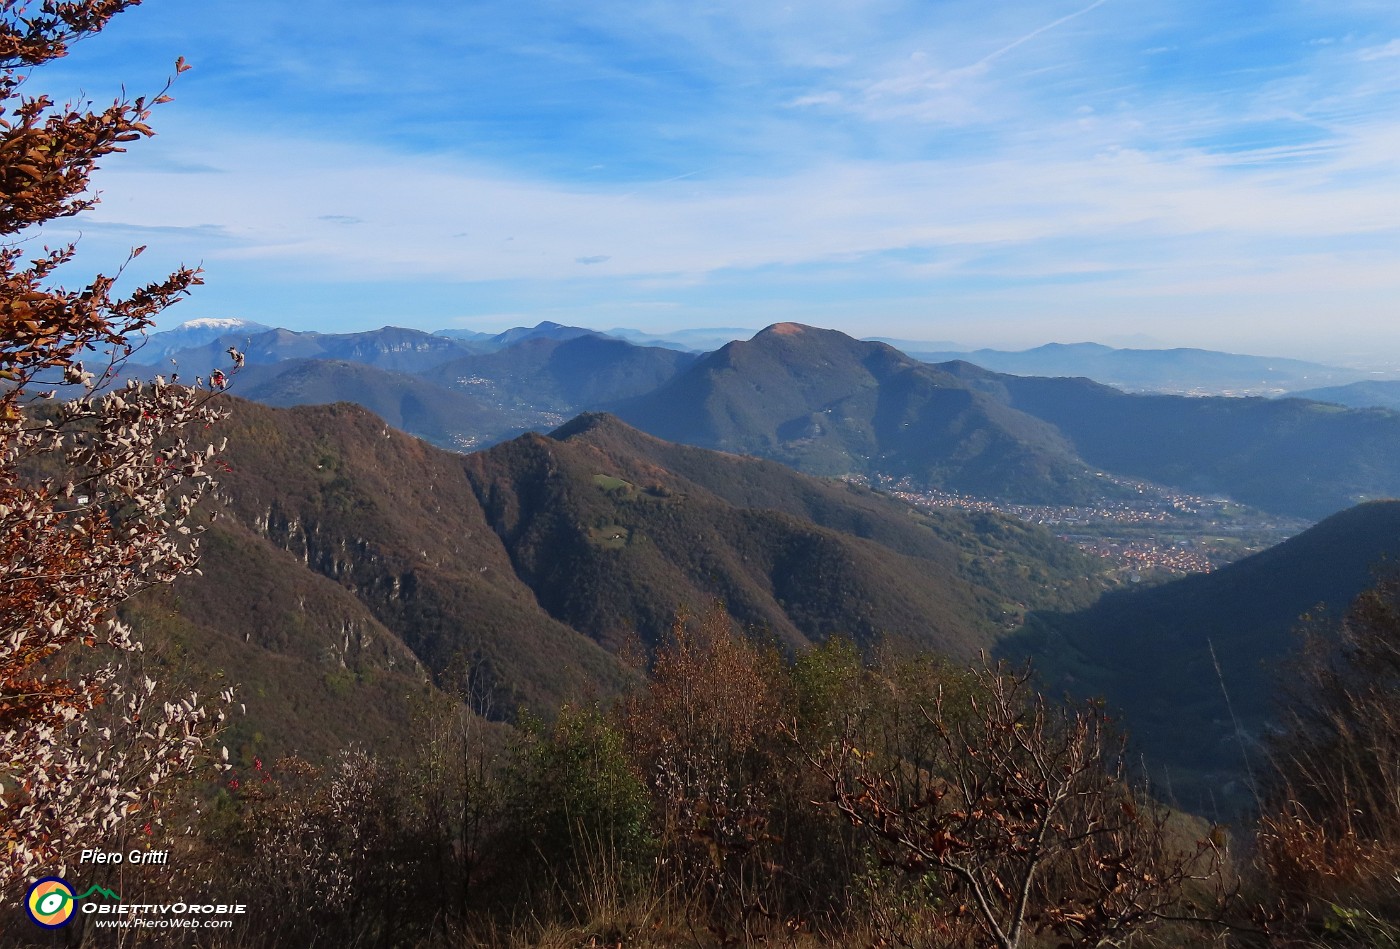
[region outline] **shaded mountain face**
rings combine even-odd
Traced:
[[[320,761],[349,746],[390,747],[410,728],[414,704],[430,688],[428,672],[398,637],[352,591],[311,570],[285,550],[232,519],[221,519],[202,539],[202,575],[184,576],[171,586],[153,589],[121,606],[121,615],[137,632],[147,656],[164,663],[178,657],[184,678],[177,687],[203,692],[235,684],[242,713],[233,715],[219,741],[248,760],[258,755],[270,761],[289,753]]]
[[[1085,461],[1116,474],[1145,479],[1205,494],[1221,494],[1268,511],[1308,518],[1320,518],[1364,500],[1400,496],[1400,414],[1379,410],[1354,410],[1296,399],[1281,399],[1132,395],[1082,379],[1045,379],[993,374],[963,362],[940,366],[971,387],[1011,408],[1050,423]]]
[[[488,526],[463,469],[463,458],[398,432],[363,408],[345,404],[278,410],[230,398],[231,417],[221,425],[230,442],[225,458],[231,470],[222,476],[216,499],[229,519],[274,548],[287,552],[304,569],[348,591],[433,674],[454,663],[469,669],[497,714],[509,717],[520,706],[552,707],[593,690],[613,691],[628,677],[613,659],[591,639],[549,617],[516,577],[508,554]],[[227,618],[237,637],[239,617]]]
[[[1400,555],[1400,501],[1366,503],[1335,515],[1282,544],[1208,574],[1191,576],[1152,588],[1112,592],[1086,611],[1032,615],[1024,632],[1005,642],[1006,655],[1033,657],[1051,692],[1103,697],[1122,711],[1125,726],[1155,772],[1154,779],[1189,809],[1202,813],[1250,803],[1247,765],[1262,777],[1269,767],[1258,746],[1279,695],[1280,662],[1299,644],[1296,632],[1303,614],[1339,616],[1359,593],[1374,584],[1376,570]]]
[[[300,359],[244,367],[234,380],[233,391],[241,397],[276,407],[352,402],[365,407],[396,428],[438,446],[455,450],[469,450],[521,431],[525,419],[474,398],[471,394],[447,389],[416,376],[379,369],[369,365],[336,360]]]
[[[917,485],[1030,501],[1069,503],[1097,498],[1105,488],[1053,427],[974,390],[943,369],[924,365],[883,344],[857,341],[839,332],[781,323],[744,342],[735,342],[702,358],[656,391],[619,404],[615,412],[630,424],[665,439],[775,459],[810,473],[823,475],[878,474],[907,477]]]
[[[446,667],[465,670],[489,712],[509,720],[521,706],[541,708],[617,690],[632,677],[609,649],[634,636],[651,645],[666,633],[678,607],[699,610],[721,597],[737,618],[794,649],[839,631],[869,643],[889,635],[962,657],[998,641],[1026,610],[1087,605],[1103,586],[1096,563],[1043,531],[996,517],[932,516],[861,489],[812,480],[774,464],[661,443],[605,416],[584,417],[553,437],[528,435],[473,455],[453,455],[397,432],[366,410],[347,404],[280,410],[229,398],[227,466],[213,503],[223,513],[206,545],[204,576],[184,578],[171,591],[133,604],[132,621],[252,689],[274,721],[254,726],[286,748],[334,747],[332,733],[298,744],[294,722],[311,702],[328,721],[362,702],[375,705],[363,722],[366,734],[391,735],[409,713],[408,697]]]
[[[1362,378],[1362,372],[1297,360],[1236,354],[1186,348],[1153,350],[1145,349],[1117,349],[1093,343],[1064,344],[1055,343],[1017,352],[985,349],[967,352],[932,351],[932,346],[906,352],[929,364],[961,360],[991,371],[1026,376],[1059,377],[1084,377],[1125,390],[1202,394],[1266,394]]]
[[[594,334],[562,338],[542,336],[528,338],[493,353],[458,358],[422,374],[424,378],[509,410],[554,415],[552,427],[583,408],[599,408],[655,389],[698,358],[693,355],[663,348],[642,346]]]

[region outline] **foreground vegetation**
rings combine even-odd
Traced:
[[[1396,591],[1371,593],[1353,612],[1342,649],[1311,663],[1313,714],[1292,723],[1256,836],[1167,811],[1133,782],[1102,708],[1059,709],[1033,693],[1025,676],[1002,667],[964,669],[934,658],[888,650],[864,659],[850,642],[836,638],[791,662],[736,632],[721,609],[678,620],[644,684],[614,703],[571,704],[507,729],[471,712],[470,676],[458,675],[456,694],[423,693],[412,731],[397,756],[348,748],[329,762],[241,760],[214,785],[195,788],[205,803],[190,833],[136,832],[112,848],[172,848],[170,867],[82,868],[84,886],[99,882],[150,902],[193,897],[248,904],[249,916],[206,945],[624,946],[839,945],[959,947],[1395,945],[1400,908],[1400,809]],[[82,939],[82,919],[66,935]]]

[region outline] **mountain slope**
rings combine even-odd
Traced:
[[[122,617],[134,627],[148,655],[165,664],[180,656],[189,688],[201,691],[232,684],[246,713],[233,716],[221,741],[247,760],[259,755],[269,760],[291,753],[316,761],[352,744],[388,745],[410,727],[413,702],[427,689],[428,674],[410,651],[350,590],[308,569],[292,556],[230,519],[223,519],[203,535],[201,575],[186,575],[169,587],[150,590],[121,607]]]
[[[509,715],[522,703],[547,708],[595,689],[611,690],[627,679],[615,660],[588,638],[549,617],[515,576],[509,557],[488,526],[464,473],[462,456],[440,450],[394,430],[363,408],[345,404],[276,410],[230,398],[231,418],[224,423],[231,471],[222,476],[219,497],[230,517],[275,547],[290,553],[303,567],[346,588],[431,671],[438,672],[453,661],[465,661],[488,690],[499,713]]]
[[[995,641],[1026,605],[1008,600],[1017,593],[1038,601],[1063,598],[1087,601],[1096,589],[1080,580],[1092,562],[1040,532],[1007,530],[997,549],[967,530],[969,523],[919,515],[898,502],[819,483],[769,463],[662,445],[614,420],[597,416],[575,421],[548,438],[530,435],[469,457],[468,469],[491,524],[509,551],[517,571],[552,615],[611,644],[635,630],[648,643],[663,635],[678,602],[697,608],[717,596],[741,622],[763,628],[793,648],[841,632],[869,644],[885,634],[964,658]],[[797,500],[774,507],[752,505],[752,491],[709,490],[700,481],[763,485],[757,493]],[[1011,584],[998,568],[977,562],[978,556],[1015,562],[1027,572]],[[826,526],[818,521],[865,525],[866,538]],[[697,477],[689,477],[656,462],[669,453],[669,460]],[[999,519],[988,518],[988,534],[1003,526]],[[1052,556],[1038,560],[1037,544]]]
[[[1239,802],[1245,793],[1245,760],[1232,718],[1238,720],[1253,767],[1267,768],[1254,743],[1270,715],[1276,664],[1298,644],[1294,632],[1301,616],[1325,604],[1325,611],[1336,616],[1374,580],[1373,569],[1400,556],[1400,502],[1373,502],[1339,513],[1282,544],[1208,574],[1190,576],[1155,588],[1110,593],[1089,609],[1069,614],[1037,614],[1005,648],[1013,655],[1031,654],[1052,687],[1083,695],[1102,695],[1123,711],[1127,727],[1161,779],[1167,773],[1175,793],[1188,808],[1209,808],[1211,793]]]
[[[365,364],[337,360],[299,359],[244,367],[236,376],[232,388],[239,396],[268,405],[282,407],[351,401],[368,409],[394,427],[440,447],[459,450],[469,449],[519,430],[518,418],[465,393],[438,386],[421,377],[379,369]]]
[[[1309,518],[1323,517],[1361,501],[1400,495],[1400,414],[1379,410],[1353,410],[1297,399],[1281,399],[1132,395],[1083,379],[1043,379],[991,373],[965,363],[947,363],[941,367],[984,394],[1055,426],[1084,460],[1112,472],[1206,493],[1219,493],[1266,510]]]
[[[424,378],[507,409],[570,415],[583,408],[597,408],[656,389],[697,358],[692,355],[664,348],[641,346],[594,334],[565,337],[532,336],[493,353],[460,357],[422,374]]]
[[[344,404],[278,410],[228,397],[226,472],[211,503],[224,514],[209,537],[203,577],[184,579],[165,600],[135,604],[133,618],[276,706],[264,736],[280,748],[331,747],[331,739],[302,740],[295,733],[296,716],[341,717],[358,701],[375,703],[362,724],[367,735],[391,736],[408,714],[407,696],[451,664],[463,667],[496,716],[511,718],[521,706],[551,708],[566,700],[616,691],[632,677],[608,650],[635,636],[652,645],[668,631],[677,607],[701,608],[720,597],[736,617],[794,648],[839,631],[869,643],[886,634],[963,657],[998,641],[1026,610],[1086,606],[1102,586],[1096,563],[1038,529],[997,518],[929,515],[865,490],[817,481],[767,462],[664,444],[605,416],[584,417],[552,437],[528,435],[473,455],[453,455],[397,432],[363,408]]]
[[[974,391],[946,371],[920,363],[883,344],[857,341],[843,334],[789,323],[769,327],[749,341],[732,343],[704,357],[656,391],[619,404],[615,412],[625,421],[663,439],[771,458],[815,475],[880,474],[908,477],[918,484],[1033,501],[1087,500],[1104,488],[1051,426]]]
[[[662,468],[739,507],[779,511],[829,529],[873,541],[902,554],[950,564],[964,580],[993,589],[1019,607],[1055,599],[1089,603],[1101,592],[1101,561],[1057,540],[1045,529],[1011,518],[985,513],[921,512],[894,498],[848,482],[806,477],[776,462],[691,447],[658,439],[631,427],[612,416],[591,414],[578,417],[552,434],[553,438],[592,445],[611,455]]]

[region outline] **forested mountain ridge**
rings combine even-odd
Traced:
[[[619,404],[614,411],[626,422],[667,440],[767,457],[815,475],[879,474],[981,495],[1066,503],[1098,497],[1105,488],[1053,427],[977,393],[948,372],[921,363],[884,344],[858,341],[838,332],[789,323],[769,327],[749,341],[732,343],[704,357],[652,393]]]
[[[664,444],[607,417],[585,417],[547,438],[526,436],[467,458],[483,506],[524,579],[552,614],[609,641],[633,630],[652,643],[664,632],[679,601],[694,607],[717,597],[742,624],[765,629],[794,649],[839,632],[868,645],[887,635],[948,654],[968,656],[994,642],[1030,603],[1050,598],[1088,601],[1102,588],[1102,581],[1083,578],[1102,567],[1038,529],[1016,526],[1005,519],[926,515],[862,489],[824,483],[766,462]]]
[[[469,456],[442,451],[396,431],[365,409],[348,404],[280,410],[229,398],[227,466],[213,503],[220,516],[208,537],[206,575],[183,578],[168,595],[132,605],[133,622],[191,650],[206,636],[201,660],[270,698],[260,712],[274,718],[264,730],[286,747],[333,747],[330,738],[296,744],[294,723],[304,701],[321,701],[318,721],[360,701],[374,704],[364,734],[387,736],[410,715],[406,696],[452,665],[465,672],[484,708],[509,720],[521,707],[552,708],[569,699],[614,692],[633,677],[612,652],[634,638],[649,648],[665,636],[679,607],[700,610],[719,599],[745,625],[795,651],[835,633],[872,645],[886,636],[963,658],[996,644],[1027,610],[1087,606],[1104,587],[1099,564],[1044,531],[992,515],[925,514],[863,488],[809,478],[773,463],[666,444],[605,416],[582,417],[553,436],[527,435]]]
[[[229,398],[227,465],[216,497],[224,516],[273,546],[291,554],[306,571],[331,580],[354,595],[382,625],[403,642],[430,673],[458,660],[474,668],[499,712],[507,714],[520,705],[548,706],[593,689],[613,689],[626,678],[614,659],[591,640],[551,618],[515,578],[510,559],[488,527],[464,473],[464,456],[438,449],[394,430],[362,407],[346,404],[279,410]],[[238,636],[238,616],[227,617],[228,628]]]

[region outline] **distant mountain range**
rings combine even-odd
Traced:
[[[321,359],[357,362],[393,371],[419,372],[464,355],[492,352],[535,339],[562,340],[598,334],[591,330],[546,322],[530,328],[516,328],[494,335],[449,329],[434,333],[392,326],[360,333],[330,334],[270,328],[257,323],[231,320],[194,320],[170,331],[151,334],[134,358],[128,374],[157,371],[169,374],[172,362],[184,377],[206,376],[214,369],[226,369],[229,361],[226,351],[230,346],[242,352],[250,365],[297,359]]]
[[[1029,501],[1085,501],[1103,494],[1104,485],[1051,426],[978,393],[942,369],[925,365],[883,344],[858,341],[838,332],[791,324],[777,324],[747,341],[731,343],[695,362],[657,390],[614,407],[618,415],[631,424],[668,440],[771,458],[810,473],[829,476],[879,473],[981,495],[1023,498]]]
[[[658,347],[638,346],[619,339],[589,333],[576,335],[529,336],[493,352],[458,357],[420,374],[423,379],[512,410],[556,414],[555,424],[580,411],[603,406],[656,389],[698,358],[693,354]]]
[[[529,429],[550,430],[581,411],[608,411],[663,439],[773,459],[820,476],[892,476],[912,485],[1019,502],[1081,504],[1127,492],[1117,479],[1145,480],[1195,493],[1222,496],[1278,513],[1318,519],[1359,501],[1400,495],[1400,415],[1300,400],[1128,394],[1083,378],[1029,377],[993,372],[961,360],[931,365],[885,345],[799,324],[783,323],[704,355],[633,343],[577,327],[547,323],[480,338],[459,339],[395,327],[357,334],[300,333],[245,325],[170,356],[185,378],[228,366],[230,345],[245,353],[247,365],[234,390],[276,406],[349,400],[370,407],[396,426],[446,448],[465,449],[490,445]],[[146,348],[161,351],[231,328],[216,321],[152,336]],[[170,366],[127,366],[130,374],[168,373]],[[1100,355],[1143,352],[1087,347]]]
[[[1051,379],[994,374],[963,362],[942,366],[976,390],[1054,426],[1086,462],[1115,474],[1176,486],[1198,493],[1227,496],[1269,511],[1316,519],[1365,500],[1400,496],[1400,414],[1382,410],[1354,410],[1297,399],[1236,398],[1130,394],[1083,379]]]
[[[641,345],[672,348],[687,352],[700,353],[712,351],[730,342],[749,338],[757,332],[756,328],[721,327],[686,329],[656,334],[628,328],[612,328],[604,334]]]
[[[282,407],[353,402],[369,409],[394,427],[440,447],[457,450],[472,450],[507,433],[522,432],[532,419],[477,398],[473,394],[440,387],[423,378],[351,361],[318,359],[295,359],[246,366],[238,373],[236,390],[241,397],[268,405]]]
[[[979,350],[963,352],[912,347],[906,350],[912,356],[930,363],[965,361],[986,369],[1007,374],[1052,377],[1083,377],[1128,391],[1194,394],[1271,395],[1293,390],[1351,382],[1369,377],[1369,373],[1291,359],[1234,354],[1196,349],[1118,349],[1093,343],[1062,344],[1054,343],[1023,351]]]
[[[161,364],[182,351],[201,347],[226,337],[235,338],[246,338],[268,332],[274,328],[259,323],[231,318],[205,318],[185,322],[175,329],[151,334],[145,339],[133,356],[134,361],[149,365]]]
[[[206,377],[215,369],[227,369],[231,360],[226,352],[231,346],[243,353],[249,366],[298,359],[318,359],[360,363],[388,370],[411,372],[428,368],[464,353],[463,344],[447,338],[411,329],[388,327],[368,332],[348,334],[327,334],[276,329],[252,331],[246,326],[198,345],[173,351],[165,333],[153,334],[137,358],[144,358],[148,348],[169,353],[163,360],[127,366],[126,373],[132,375],[177,371],[183,378]]]

